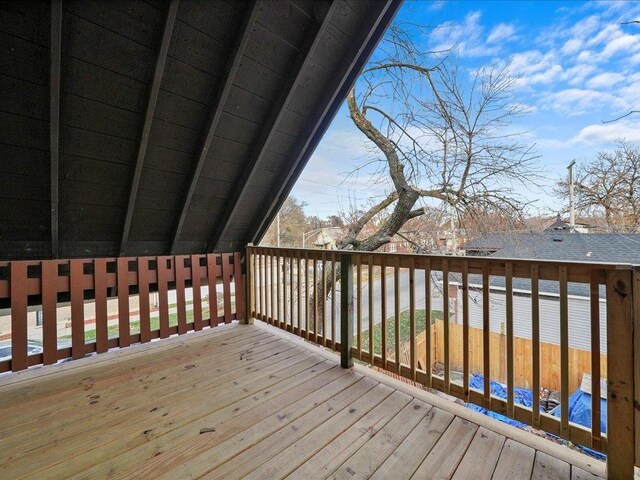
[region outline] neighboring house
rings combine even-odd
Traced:
[[[539,233],[497,233],[484,235],[465,244],[466,255],[474,255],[528,259],[567,261],[589,261],[613,263],[640,264],[640,234],[596,233],[583,234],[560,228],[552,228]],[[583,350],[590,350],[590,309],[588,285],[569,283],[569,346]],[[540,323],[541,341],[559,345],[559,282],[541,280],[539,284],[540,292]],[[516,336],[531,339],[531,293],[529,280],[513,278],[514,296],[514,331]],[[506,320],[505,309],[505,277],[491,277],[491,330],[500,333]],[[480,275],[469,275],[470,301],[469,319],[472,327],[482,328],[482,296],[480,290],[482,283]],[[601,352],[606,353],[606,301],[603,287],[600,288]],[[462,292],[460,289],[457,301],[458,319],[461,319]]]

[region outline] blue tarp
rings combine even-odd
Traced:
[[[569,421],[591,429],[591,395],[578,389],[569,397]],[[606,434],[607,414],[607,408],[606,399],[600,399],[601,423],[601,432]],[[601,453],[579,445],[577,446],[586,453],[597,458],[604,459],[607,457]],[[552,412],[553,416],[560,417],[561,413],[560,407],[556,407]]]
[[[569,421],[586,427],[591,429],[591,395],[584,392],[578,389],[569,397]],[[495,419],[519,428],[527,427],[527,425],[507,417],[472,404],[466,404],[471,409],[477,411]],[[526,389],[516,388],[514,394],[514,403],[531,408],[533,404],[532,392]],[[507,390],[505,386],[493,380],[490,383],[491,395],[503,399],[507,399]],[[482,375],[475,375],[470,378],[469,385],[472,388],[480,391],[484,391],[484,379]],[[601,432],[606,434],[606,400],[601,398]],[[582,451],[594,457],[602,459],[606,458],[603,454],[585,447],[577,445]],[[560,408],[558,407],[551,413],[557,417],[560,417]]]
[[[500,414],[493,412],[481,407],[471,404],[466,405],[473,410],[474,410],[505,423],[521,428],[526,427],[527,425]],[[532,395],[531,391],[524,389],[516,388],[514,394],[514,403],[530,407],[532,406]],[[505,386],[491,379],[490,383],[491,395],[503,399],[507,399],[507,390]],[[482,375],[475,375],[470,378],[469,386],[474,389],[484,391],[484,379]]]

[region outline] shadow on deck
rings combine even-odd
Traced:
[[[503,424],[361,366],[346,371],[338,366],[338,356],[259,322],[251,326],[235,324],[74,361],[0,377],[2,419],[0,433],[4,446],[0,451],[0,478],[257,478],[395,478],[594,478],[604,475],[604,464],[528,433]]]

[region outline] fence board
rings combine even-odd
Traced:
[[[13,372],[28,369],[27,339],[28,341],[27,320],[27,262],[12,262],[10,269],[10,292],[12,301],[11,304],[11,326],[12,366]]]
[[[42,295],[43,329],[43,363],[46,365],[56,363],[57,359],[57,276],[58,274],[56,261],[44,261],[41,263],[42,275]]]

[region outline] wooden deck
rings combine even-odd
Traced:
[[[604,474],[604,464],[514,428],[499,423],[460,406],[359,366],[351,370],[340,369],[336,356],[265,325],[231,325],[70,362],[0,377],[0,478],[86,479],[107,478],[244,478],[267,479],[285,478],[418,478],[558,478],[589,479]]]

